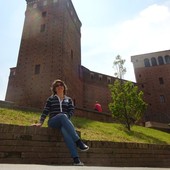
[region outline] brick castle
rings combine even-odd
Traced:
[[[110,100],[108,87],[108,83],[113,83],[115,78],[102,74],[91,71],[81,65],[81,23],[77,15],[71,0],[26,0],[27,4],[25,15],[25,19],[19,53],[18,57],[17,66],[13,68],[11,68],[5,101],[13,101],[19,105],[24,106],[35,107],[42,108],[48,96],[51,95],[50,87],[52,82],[56,79],[60,79],[64,80],[68,87],[68,94],[73,98],[74,102],[77,107],[93,109],[96,99],[102,104],[104,112],[108,112],[108,104]]]
[[[68,87],[68,95],[72,97],[76,106],[82,108],[92,109],[96,100],[97,100],[101,103],[104,112],[108,112],[108,104],[111,100],[108,84],[113,83],[116,78],[100,73],[94,72],[81,65],[81,28],[82,24],[78,17],[71,0],[26,0],[27,6],[25,13],[25,18],[19,53],[18,56],[17,66],[10,69],[10,74],[5,101],[12,101],[19,105],[23,106],[39,108],[43,108],[45,101],[51,93],[50,88],[52,82],[56,79],[61,79],[65,81]],[[170,106],[168,106],[169,94],[170,81],[168,79],[168,70],[170,73],[169,63],[169,59],[165,59],[170,55],[170,51],[163,52],[136,56],[132,56],[132,61],[134,65],[136,78],[138,84],[141,90],[145,92],[145,99],[149,104],[149,108],[145,116],[145,120],[151,120],[165,122],[170,121]],[[149,60],[150,66],[146,65],[146,59],[151,60],[154,56],[157,63],[157,65],[155,65]],[[160,64],[158,57],[162,56],[164,64]]]

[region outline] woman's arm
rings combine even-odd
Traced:
[[[71,98],[69,98],[68,107],[68,111],[67,115],[69,119],[73,116],[74,112],[74,106],[73,102]]]
[[[48,98],[45,105],[44,109],[40,117],[39,123],[39,127],[41,124],[41,127],[44,122],[46,118],[50,111],[51,103],[51,102],[50,98]]]

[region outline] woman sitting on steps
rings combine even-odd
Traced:
[[[52,96],[50,96],[47,100],[46,104],[40,118],[39,123],[38,123],[34,125],[40,127],[42,126],[45,119],[46,119],[47,115],[49,115],[48,125],[49,127],[59,129],[62,133],[65,142],[70,152],[73,159],[73,165],[85,165],[80,161],[79,156],[77,151],[77,147],[82,151],[86,151],[90,148],[85,144],[84,144],[78,135],[70,119],[73,114],[74,110],[74,107],[72,99],[70,97],[66,96],[66,92],[67,88],[64,82],[58,79],[54,81],[51,88],[52,92]]]

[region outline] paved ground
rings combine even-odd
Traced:
[[[170,168],[151,168],[135,167],[107,167],[85,166],[55,166],[39,165],[34,165],[12,164],[0,164],[0,170],[167,170]]]

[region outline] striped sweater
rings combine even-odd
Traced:
[[[43,123],[44,121],[49,114],[49,119],[50,119],[60,113],[63,113],[67,115],[69,119],[73,114],[74,112],[74,107],[73,102],[71,98],[67,96],[66,97],[65,95],[63,100],[59,100],[61,99],[56,95],[52,95],[54,96],[51,96],[47,99],[46,104],[40,118],[40,123],[44,124]]]

